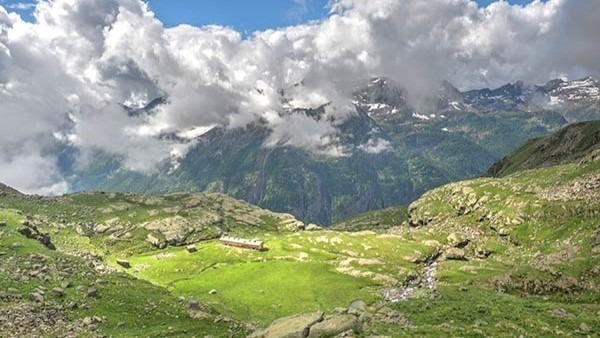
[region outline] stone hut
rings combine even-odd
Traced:
[[[243,248],[250,249],[258,250],[260,251],[264,250],[264,242],[257,240],[246,239],[226,236],[220,237],[220,243],[224,245]]]

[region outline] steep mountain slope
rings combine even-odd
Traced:
[[[8,186],[1,183],[0,184],[0,197],[8,195],[9,196],[15,196],[22,195],[20,192],[13,188]]]
[[[519,171],[579,161],[587,157],[597,155],[600,148],[600,121],[575,123],[550,136],[531,140],[505,158],[493,165],[485,175],[498,177],[503,176]]]
[[[357,88],[353,95],[356,112],[339,126],[337,147],[344,150],[343,156],[331,157],[288,146],[266,147],[270,132],[266,124],[256,123],[244,128],[233,129],[218,127],[195,139],[196,143],[183,158],[166,161],[156,173],[145,174],[115,169],[114,158],[96,161],[92,176],[84,172],[73,174],[73,186],[123,192],[160,193],[179,191],[197,191],[220,192],[272,210],[291,213],[302,220],[326,225],[358,213],[411,202],[427,190],[445,183],[482,174],[496,161],[530,138],[549,134],[572,121],[600,118],[598,82],[592,79],[567,82],[558,80],[542,86],[528,86],[518,83],[491,90],[461,92],[446,82],[441,87],[437,97],[431,98],[419,109],[408,99],[406,91],[389,79],[376,78]],[[303,114],[316,120],[320,119],[323,107],[311,109],[292,108],[284,114]],[[293,89],[281,93],[284,103],[293,93]]]

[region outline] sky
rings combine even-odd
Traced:
[[[244,36],[249,36],[252,32],[300,24],[313,20],[317,20],[327,17],[329,13],[328,0],[194,0],[149,0],[150,8],[165,25],[170,27],[182,24],[187,24],[196,26],[213,25],[220,25],[232,27]],[[29,20],[33,20],[32,14],[36,0],[0,0],[0,4],[19,13]],[[534,0],[508,0],[512,4],[526,5]],[[497,0],[476,0],[480,6],[486,6]]]
[[[66,148],[75,153],[77,167],[86,169],[100,152],[119,159],[124,169],[153,173],[159,161],[180,159],[197,140],[193,137],[215,126],[236,128],[261,120],[272,132],[263,147],[295,146],[321,156],[344,157],[346,152],[338,137],[338,125],[355,112],[350,96],[351,84],[376,76],[385,76],[407,89],[411,102],[436,92],[443,79],[462,89],[493,87],[520,80],[539,85],[555,78],[575,79],[590,75],[600,77],[600,0],[552,0],[518,4],[504,2],[480,3],[468,0],[330,0],[324,8],[322,0],[205,1],[127,0],[38,0],[34,6],[7,0],[0,0],[0,163],[0,181],[27,193],[58,194],[71,190],[60,164]],[[128,117],[122,105],[138,107],[159,96],[168,99],[152,116]],[[287,109],[318,107],[328,102],[324,118],[318,121],[300,114],[280,114]],[[282,101],[279,90],[284,89],[289,97]],[[249,6],[260,2],[269,5]]]

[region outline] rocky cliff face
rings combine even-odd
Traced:
[[[448,83],[442,84],[439,91],[423,105],[414,105],[403,88],[386,78],[373,78],[355,89],[352,96],[356,112],[338,127],[336,146],[344,152],[339,156],[325,156],[290,146],[266,146],[270,131],[266,124],[256,123],[244,128],[231,129],[218,127],[197,138],[197,143],[184,157],[165,161],[157,173],[148,175],[115,169],[114,161],[106,160],[104,178],[99,178],[103,161],[97,163],[92,176],[82,172],[72,176],[79,182],[77,186],[112,191],[127,191],[147,193],[162,193],[178,191],[197,191],[220,192],[272,210],[291,213],[302,220],[326,225],[354,214],[401,204],[408,204],[427,190],[445,183],[482,174],[496,161],[530,138],[549,134],[573,120],[600,118],[597,90],[598,82],[592,79],[567,82],[559,80],[540,86],[529,86],[519,82],[498,88],[461,92]],[[322,117],[323,106],[313,109],[290,107],[284,114],[302,114],[318,120]],[[281,92],[283,103],[292,100],[295,87]],[[147,115],[158,101],[143,112]]]

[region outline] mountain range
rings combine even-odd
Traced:
[[[572,122],[600,119],[600,81],[589,77],[574,81],[554,80],[539,86],[518,82],[493,89],[460,91],[447,82],[442,83],[437,93],[421,100],[411,100],[408,91],[388,78],[373,78],[356,86],[351,95],[355,111],[338,126],[336,146],[344,151],[342,156],[327,156],[291,146],[266,146],[271,131],[267,124],[259,121],[242,128],[216,127],[193,139],[194,144],[184,157],[164,160],[156,172],[148,174],[121,169],[120,159],[106,154],[99,154],[93,165],[82,170],[65,165],[64,172],[74,190],[96,189],[114,192],[162,193],[175,192],[219,192],[271,210],[289,213],[304,221],[327,225],[359,213],[412,202],[425,191],[449,182],[484,174],[491,164],[508,154],[527,139],[546,135]],[[169,98],[158,98],[142,109],[124,109],[133,118],[143,118],[154,113],[156,107],[167,102]],[[318,121],[322,116],[325,106],[309,108],[291,108],[281,114],[303,114]],[[292,100],[295,87],[280,91],[282,102]],[[163,137],[180,138],[177,133]]]

